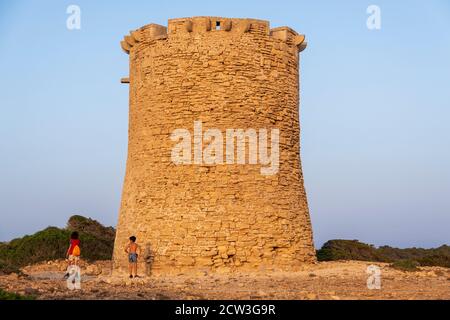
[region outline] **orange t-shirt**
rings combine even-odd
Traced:
[[[72,255],[73,253],[73,251],[75,247],[80,245],[80,240],[78,239],[72,239],[70,240],[69,255]]]

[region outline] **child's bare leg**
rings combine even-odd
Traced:
[[[134,266],[134,276],[137,276],[137,262],[135,262],[133,268]]]
[[[133,264],[131,263],[129,263],[129,274],[132,275],[133,268]]]

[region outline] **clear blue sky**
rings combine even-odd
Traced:
[[[116,225],[126,158],[128,109],[128,86],[119,84],[119,79],[128,74],[128,56],[121,51],[118,41],[131,30],[152,22],[167,25],[167,18],[206,15],[268,19],[272,27],[288,25],[307,36],[309,47],[302,53],[301,92],[302,153],[304,173],[316,244],[335,238],[357,239],[378,245],[431,247],[450,242],[450,2],[446,0],[424,1],[215,1],[121,1],[59,1],[0,1],[0,8],[0,241],[36,231],[49,225],[64,226],[69,216],[76,213],[92,217],[108,225]],[[66,27],[66,9],[72,3],[81,7],[81,30],[69,31]],[[381,7],[382,30],[368,30],[366,9],[371,3]]]

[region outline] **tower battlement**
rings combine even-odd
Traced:
[[[180,37],[191,38],[197,38],[203,36],[213,35],[217,37],[222,37],[226,38],[233,37],[240,37],[247,33],[255,37],[271,37],[279,40],[288,45],[287,49],[302,51],[306,48],[305,36],[288,27],[279,27],[271,29],[268,21],[255,19],[212,17],[192,17],[188,18],[168,19],[168,27],[156,24],[149,24],[130,32],[121,42],[122,49],[128,54],[135,45],[140,42],[148,43],[154,41]]]

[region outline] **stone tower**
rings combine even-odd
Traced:
[[[159,273],[184,272],[206,270],[213,272],[273,270],[294,270],[303,263],[315,262],[312,232],[300,161],[299,142],[299,54],[306,46],[305,37],[286,27],[270,29],[267,21],[252,19],[241,19],[214,17],[194,17],[168,20],[168,27],[150,24],[131,32],[121,43],[122,49],[129,54],[130,68],[129,78],[123,78],[122,83],[129,83],[129,138],[127,163],[113,259],[115,272],[125,268],[128,262],[123,250],[131,235],[135,235],[143,250],[139,269]],[[279,167],[275,174],[262,174],[261,163],[223,161],[211,164],[195,161],[195,146],[192,150],[194,160],[191,164],[175,163],[171,157],[175,143],[170,137],[177,128],[194,132],[194,122],[202,124],[201,133],[213,128],[225,133],[229,128],[264,130],[279,130]],[[250,137],[244,135],[244,147],[250,159]],[[204,139],[200,152],[200,158],[208,143]]]

